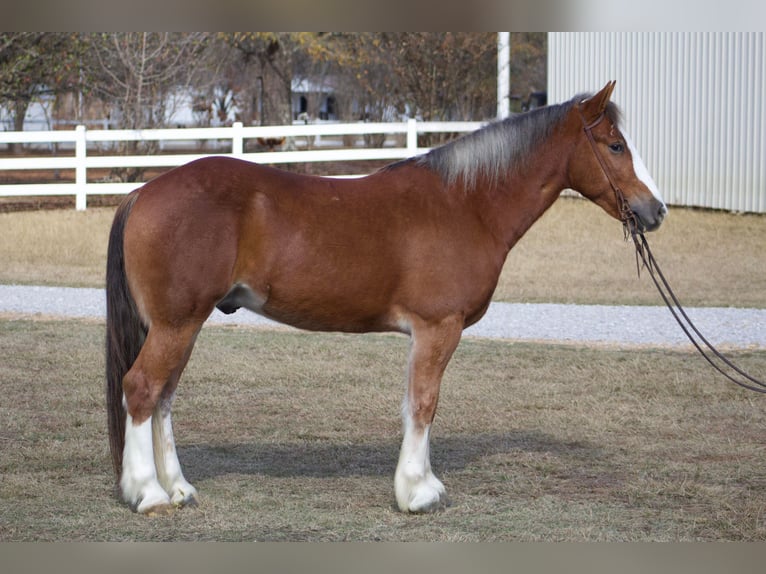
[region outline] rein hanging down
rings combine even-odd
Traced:
[[[597,146],[591,130],[605,118],[603,113],[594,121],[588,124],[581,113],[585,133],[597,160],[616,197],[626,241],[631,237],[636,251],[636,263],[639,276],[642,267],[647,270],[663,300],[678,324],[696,349],[711,366],[736,385],[755,392],[766,394],[766,383],[752,376],[737,366],[706,339],[690,319],[667,281],[650,249],[649,245],[636,217],[611,173]],[[734,375],[726,371],[725,366],[734,371]]]
[[[629,232],[634,242],[637,258],[641,259],[643,266],[648,272],[668,308],[679,325],[697,350],[710,365],[732,382],[746,389],[760,393],[766,393],[766,383],[752,376],[737,366],[710,343],[702,334],[687,315],[658,265],[650,249],[644,233],[628,222],[624,222],[626,229],[630,226]],[[727,372],[723,367],[727,367],[735,372],[740,378]],[[703,346],[708,349],[712,356],[706,352]]]

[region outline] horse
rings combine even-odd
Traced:
[[[109,237],[107,265],[106,394],[109,441],[118,492],[133,511],[151,515],[198,503],[198,491],[185,479],[176,450],[170,413],[176,389],[203,323],[216,307],[227,314],[243,307],[284,324],[311,331],[398,332],[410,336],[406,391],[401,410],[404,434],[394,477],[395,502],[402,512],[428,512],[444,507],[446,490],[431,468],[429,445],[442,376],[465,328],[479,321],[487,310],[508,252],[565,189],[575,190],[624,223],[626,209],[642,232],[658,228],[668,210],[635,147],[620,128],[620,111],[611,100],[614,81],[597,92],[494,122],[421,155],[390,164],[365,177],[345,180],[301,175],[230,157],[206,157],[170,170],[128,194],[117,208]]]

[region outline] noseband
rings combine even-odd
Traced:
[[[712,367],[732,382],[746,389],[760,393],[766,393],[766,383],[752,376],[735,365],[717,349],[704,337],[685,312],[658,265],[652,253],[638,220],[617,183],[607,163],[598,149],[592,130],[605,119],[605,111],[589,124],[582,113],[582,109],[578,107],[585,133],[596,158],[615,195],[619,212],[619,216],[624,228],[625,238],[631,237],[635,246],[637,271],[640,277],[641,263],[647,270],[666,305],[681,328],[696,349]],[[732,369],[736,375],[726,372],[724,368]],[[710,351],[711,355],[705,352],[703,345]]]

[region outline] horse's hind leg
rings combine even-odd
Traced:
[[[184,477],[177,454],[173,434],[171,416],[171,408],[174,397],[172,394],[166,398],[161,399],[154,411],[152,418],[152,432],[154,457],[158,481],[170,498],[170,502],[174,507],[189,506],[196,506],[198,499],[198,492]]]
[[[408,372],[408,386],[402,410],[404,433],[400,456],[395,475],[395,491],[398,507],[405,512],[428,512],[436,510],[445,502],[446,494],[443,484],[432,472],[430,461],[430,430],[436,411],[442,375],[460,339],[463,325],[462,317],[452,317],[434,325],[416,322],[412,327],[412,339]]]
[[[123,390],[127,413],[122,470],[120,485],[123,497],[133,509],[142,513],[158,513],[170,511],[174,503],[179,504],[190,502],[196,498],[196,492],[183,477],[175,452],[170,419],[170,404],[179,377],[190,355],[193,344],[201,324],[191,324],[178,328],[165,327],[154,324],[150,329],[145,342],[134,364],[125,376],[123,382]],[[153,429],[158,434],[153,437]]]

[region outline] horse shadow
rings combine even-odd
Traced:
[[[178,452],[184,465],[186,477],[194,482],[231,474],[260,475],[280,478],[293,477],[314,477],[318,478],[393,475],[399,455],[399,440],[393,439],[382,442],[345,443],[333,441],[308,441],[283,443],[267,442],[179,445]],[[581,466],[604,457],[603,448],[581,441],[564,441],[537,431],[518,431],[514,432],[434,437],[431,442],[431,459],[437,473],[465,470],[486,457],[526,452],[547,453],[563,460],[565,465]]]

